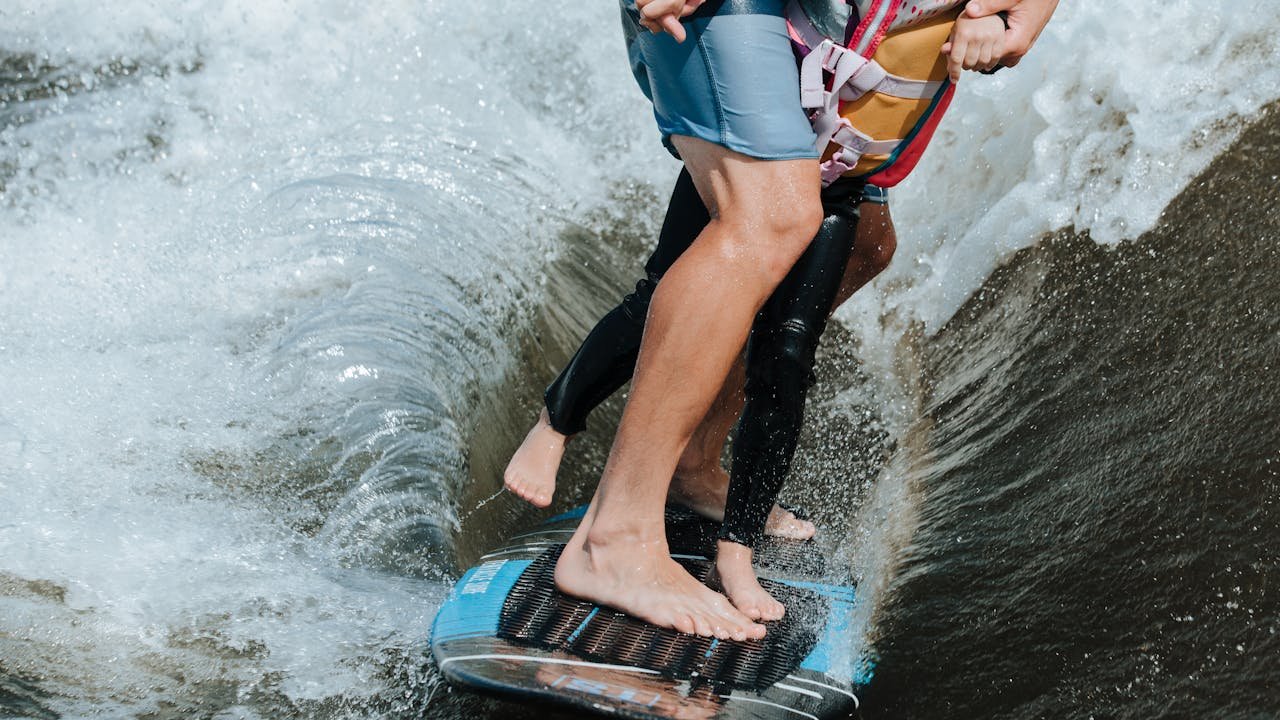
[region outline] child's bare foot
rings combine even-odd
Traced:
[[[558,432],[551,426],[548,413],[544,407],[537,421],[511,459],[504,473],[504,483],[507,490],[537,507],[545,507],[550,504],[554,493],[556,477],[568,437]]]
[[[722,522],[728,493],[729,475],[719,464],[718,460],[695,468],[678,467],[669,490],[669,499],[714,522]],[[766,535],[799,540],[808,540],[816,534],[816,526],[775,504],[770,512],[765,531]]]
[[[781,619],[785,613],[785,607],[768,593],[759,583],[752,565],[752,550],[746,546],[726,541],[719,541],[717,545],[716,572],[728,598],[738,610],[753,620],[762,621],[772,621]]]
[[[746,617],[723,596],[702,584],[669,557],[667,545],[660,531],[651,537],[631,531],[615,531],[604,535],[581,527],[564,549],[555,569],[555,582],[558,589],[567,594],[620,610],[652,624],[690,634],[736,640],[759,639],[765,635],[765,628]]]

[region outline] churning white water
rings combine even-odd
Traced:
[[[467,464],[476,398],[512,373],[562,234],[628,183],[654,184],[662,197],[674,174],[626,66],[614,5],[604,2],[543,9],[489,1],[354,3],[340,0],[71,3],[10,0],[0,14],[0,386],[0,670],[18,713],[132,714],[196,708],[233,715],[391,711],[428,677],[420,661],[430,620],[447,583]],[[1259,106],[1280,95],[1275,3],[1093,2],[1066,3],[1031,58],[1015,70],[967,81],[934,150],[893,201],[903,243],[893,269],[841,316],[862,334],[872,367],[911,321],[936,329],[1004,257],[1053,230],[1074,224],[1104,243],[1135,237]],[[636,221],[655,225],[662,207]]]

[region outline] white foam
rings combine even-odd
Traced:
[[[614,162],[625,163],[648,120],[639,94],[612,91],[629,80],[613,7],[591,6],[536,19],[496,1],[447,6],[431,3],[141,1],[104,4],[15,0],[2,10],[6,53],[32,53],[54,81],[47,99],[27,101],[0,132],[0,172],[7,172],[0,217],[0,580],[48,581],[57,593],[0,597],[0,635],[26,640],[4,644],[7,668],[43,678],[59,712],[132,714],[193,698],[223,682],[280,693],[291,704],[333,697],[356,702],[387,690],[378,669],[399,652],[410,675],[421,672],[423,643],[444,583],[404,577],[334,551],[331,528],[310,536],[291,521],[308,499],[277,498],[289,467],[255,460],[274,440],[296,431],[317,407],[341,412],[408,387],[439,395],[441,424],[466,413],[453,403],[469,381],[499,376],[515,352],[483,354],[469,368],[433,368],[425,355],[388,356],[385,345],[306,345],[336,328],[363,328],[364,300],[377,300],[395,318],[396,298],[436,287],[442,299],[492,323],[471,328],[501,350],[498,322],[536,306],[526,297],[574,208],[600,202]],[[367,453],[397,441],[395,430],[337,438]],[[448,501],[448,487],[424,473],[414,493]],[[417,323],[445,322],[446,306],[425,304]],[[535,73],[576,67],[577,80],[557,75],[540,87]]]

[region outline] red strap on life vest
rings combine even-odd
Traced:
[[[884,15],[882,21],[875,25],[874,34],[866,48],[861,54],[868,59],[872,57],[894,21],[905,0],[874,0],[867,12],[846,42],[847,47],[854,48],[861,43],[878,16],[884,11]]]

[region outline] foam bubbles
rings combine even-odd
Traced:
[[[557,234],[578,206],[598,202],[611,169],[599,157],[624,162],[647,114],[627,111],[612,125],[592,118],[618,106],[641,108],[627,74],[613,8],[583,6],[553,20],[511,16],[502,2],[443,7],[433,3],[142,1],[94,5],[19,1],[5,7],[4,66],[22,92],[0,107],[0,434],[0,630],[8,672],[40,678],[38,703],[68,714],[232,710],[271,717],[402,702],[406,688],[423,681],[422,647],[445,584],[456,491],[465,480],[465,421],[476,384],[497,382],[517,356],[506,344],[528,326],[541,266],[556,253]],[[563,63],[582,69],[577,80],[555,76],[550,104],[530,87]],[[559,38],[587,27],[608,28],[570,45]]]

